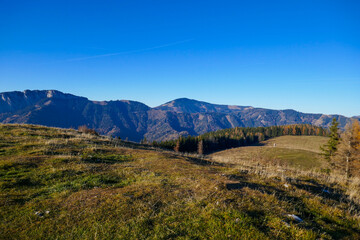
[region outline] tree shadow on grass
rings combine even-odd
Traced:
[[[208,159],[197,157],[188,156],[184,156],[180,157],[179,155],[173,154],[168,154],[169,158],[181,159],[185,159],[187,161],[197,165],[206,166],[211,166],[209,165],[216,166],[223,166],[221,167],[227,166],[231,166],[228,164],[220,163],[208,160]]]
[[[4,206],[9,205],[24,205],[28,200],[28,198],[26,196],[13,194],[7,194],[6,196],[1,198],[0,201],[0,205],[4,207]]]
[[[284,215],[284,221],[291,222],[299,227],[310,230],[314,230],[319,233],[325,232],[334,239],[350,238],[352,239],[360,236],[360,231],[358,228],[351,226],[349,221],[345,219],[340,220],[336,218],[332,219],[324,215],[319,216],[319,213],[315,212],[307,206],[301,197],[291,196],[290,192],[273,186],[269,186],[265,184],[254,183],[244,180],[243,176],[230,175],[232,176],[227,176],[232,180],[239,180],[239,182],[226,183],[226,190],[240,190],[244,188],[248,188],[267,194],[272,194],[280,201],[290,203],[296,212],[300,213],[299,217],[303,219],[301,223],[294,221],[286,215]],[[292,184],[292,185],[310,192],[311,194],[325,198],[341,202],[345,202],[345,195],[339,192],[335,193],[335,189],[333,189],[315,182],[306,182],[303,184]],[[261,212],[255,211],[248,214],[250,217],[261,218]],[[266,234],[267,232],[266,226],[260,225],[255,226]],[[322,192],[326,188],[330,193]],[[291,211],[289,214],[293,214]],[[333,195],[330,194],[334,192]]]
[[[254,227],[255,227],[260,231],[266,235],[269,235],[270,233],[270,228],[267,226],[262,223],[264,223],[266,218],[266,214],[264,211],[260,210],[249,210],[244,213],[249,217],[251,218],[251,221]]]
[[[204,159],[193,157],[185,157],[185,161],[186,160],[192,163],[199,165],[203,165],[203,166],[207,165],[220,166],[226,166],[226,164],[215,162]]]
[[[323,184],[319,184],[319,183],[313,180],[309,181],[298,181],[297,183],[293,183],[292,185],[298,188],[306,191],[312,193],[310,194],[318,195],[322,196],[324,198],[329,199],[340,202],[341,201],[345,200],[345,195],[344,191],[327,186]]]
[[[270,186],[254,183],[249,182],[245,181],[241,181],[243,182],[231,183],[227,183],[226,185],[226,189],[229,190],[240,190],[246,187],[251,189],[254,190],[259,191],[263,193],[269,194],[278,193],[283,193],[284,191],[278,188],[271,186]]]
[[[315,180],[302,180],[292,184],[293,185],[299,189],[305,190],[306,191],[312,194],[320,196],[325,199],[332,200],[339,203],[346,203],[350,204],[354,207],[356,211],[360,212],[360,205],[349,199],[347,195],[344,190],[342,190],[327,186],[327,185],[319,183]]]
[[[86,156],[83,156],[82,159],[83,162],[97,164],[114,164],[119,163],[128,162],[132,160],[132,158],[131,156],[121,155],[90,155]]]

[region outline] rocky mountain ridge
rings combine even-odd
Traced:
[[[86,98],[73,95],[54,90],[26,90],[22,92],[17,91],[0,93],[0,123],[25,123],[66,128],[76,128],[81,125],[85,125],[96,130],[102,134],[117,136],[134,141],[139,141],[144,138],[150,141],[157,141],[175,138],[181,135],[196,135],[225,128],[238,127],[250,127],[295,124],[311,124],[324,127],[328,127],[333,117],[338,119],[343,128],[351,119],[340,115],[309,114],[298,112],[294,110],[274,110],[241,106],[220,105],[184,98],[174,100],[154,108],[148,106],[140,102],[124,100],[108,101],[92,101]]]

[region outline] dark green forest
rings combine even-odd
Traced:
[[[182,152],[204,154],[236,147],[245,146],[256,145],[265,140],[275,137],[287,135],[295,135],[328,136],[329,132],[323,128],[307,124],[296,124],[292,125],[263,127],[238,127],[220,130],[203,134],[198,136],[181,136],[177,139],[159,142],[153,141],[152,146],[173,150],[177,152]]]

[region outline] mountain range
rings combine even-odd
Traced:
[[[324,127],[328,127],[334,117],[339,121],[340,127],[344,127],[350,118],[340,115],[332,115],[303,113],[293,110],[275,110],[242,106],[220,105],[184,98],[174,100],[153,108],[139,102],[126,100],[106,101],[92,101],[86,98],[53,90],[26,90],[21,92],[17,91],[0,93],[0,123],[26,123],[65,128],[77,128],[83,125],[96,130],[101,134],[116,136],[133,141],[139,141],[144,138],[150,141],[158,141],[176,138],[181,135],[197,135],[216,130],[235,127],[250,127],[295,124],[311,124]]]

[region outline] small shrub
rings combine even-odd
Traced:
[[[83,126],[79,126],[78,129],[79,132],[91,134],[98,136],[100,134],[93,129],[88,128],[86,125],[81,125]]]

